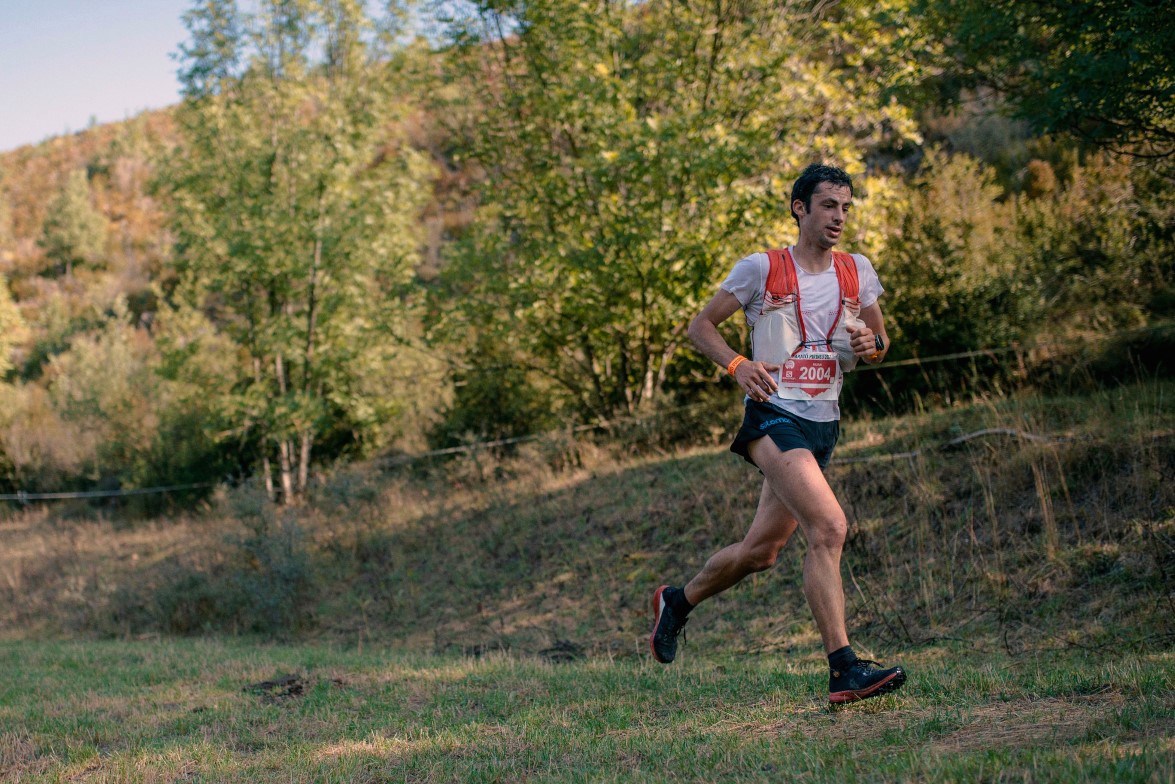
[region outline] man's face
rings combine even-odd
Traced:
[[[850,187],[821,181],[817,186],[810,199],[810,208],[806,208],[802,200],[797,199],[792,206],[797,216],[801,237],[812,240],[825,249],[831,249],[839,242],[852,202]]]

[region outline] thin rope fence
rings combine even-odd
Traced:
[[[1039,443],[1062,443],[1072,439],[1003,428],[989,428],[966,434],[938,444],[913,450],[856,457],[833,458],[831,464],[849,464],[914,459],[929,452],[945,449],[983,436],[1002,435]],[[63,492],[23,492],[0,494],[0,501],[14,501],[23,505],[37,501],[130,497],[215,487],[218,483],[204,482],[136,489]],[[568,431],[556,431],[458,446],[411,455],[401,455],[372,462],[397,466],[434,457],[460,454],[528,442],[563,433],[573,434],[611,427],[614,423],[579,426]]]
[[[930,452],[943,450],[984,436],[999,435],[1012,437],[1031,442],[1051,444],[1068,442],[1074,440],[1068,437],[1047,436],[1009,428],[988,428],[969,433],[932,446],[901,452],[865,456],[841,458],[832,458],[830,464],[847,464],[914,459]]]
[[[120,490],[106,490],[63,492],[34,492],[20,491],[16,493],[0,494],[0,500],[9,501],[15,501],[24,504],[34,501],[78,499],[91,499],[147,495],[215,487],[219,483],[209,482],[203,482],[147,488]]]
[[[706,404],[689,404],[661,410],[654,414],[642,417],[627,417],[541,433],[473,443],[407,455],[396,455],[372,460],[376,465],[398,466],[442,456],[462,454],[541,440],[561,435],[608,429],[627,422],[636,423],[648,422],[672,413],[679,413],[701,407]],[[38,501],[109,498],[158,494],[214,487],[220,483],[205,482],[125,490],[105,490],[66,492],[21,492],[0,494],[0,501],[13,501],[23,504]],[[979,357],[988,357],[1046,347],[1014,345],[923,357],[916,357],[873,365],[860,365],[857,369],[877,371],[900,367]],[[942,449],[976,438],[991,435],[1006,435],[1039,442],[1059,442],[1067,439],[999,428],[976,431],[931,448]],[[843,464],[913,459],[925,453],[927,448],[910,451],[860,457],[834,458],[832,464]],[[1175,329],[1173,324],[1161,324],[1132,330],[1124,330],[1108,335],[1104,339]]]

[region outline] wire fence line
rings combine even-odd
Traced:
[[[945,361],[978,357],[994,358],[995,356],[1008,353],[1025,351],[1026,347],[1014,345],[1006,347],[987,349],[982,349],[946,354],[923,358],[917,357],[874,364],[859,363],[855,370],[877,371],[906,366],[930,364]]]
[[[689,410],[700,404],[689,404],[667,409],[645,417],[628,417],[536,434],[473,443],[418,453],[389,456],[372,461],[378,465],[398,466],[441,456],[472,453],[477,451],[536,441],[560,434],[574,434],[595,430],[604,430],[622,423],[650,421],[667,413]],[[124,490],[106,490],[63,492],[21,492],[0,494],[0,501],[14,501],[25,505],[34,501],[110,498],[148,495],[214,487],[221,483],[204,482]],[[982,349],[924,357],[915,357],[872,365],[859,365],[858,369],[877,371],[899,367],[978,357],[989,357],[1014,352],[1028,351],[1042,346],[1025,346],[1014,344],[1010,346]],[[1009,429],[996,428],[977,431],[930,448],[939,449],[959,444],[971,439],[989,435],[1007,435],[1038,442],[1061,442],[1069,439],[1046,436]],[[911,459],[925,453],[926,448],[911,451],[860,457],[834,458],[831,463],[843,464]],[[1175,324],[1164,323],[1136,329],[1122,330],[1103,337],[1107,339],[1175,329]]]
[[[63,492],[35,492],[19,491],[15,493],[0,494],[0,500],[9,501],[15,501],[24,504],[34,501],[75,499],[89,499],[134,496],[156,494],[214,487],[219,483],[213,482],[202,482],[158,487],[122,490],[106,490]]]
[[[577,426],[567,429],[487,441],[473,442],[468,444],[428,451],[422,453],[394,455],[376,459],[372,462],[378,465],[396,466],[408,464],[420,460],[440,456],[462,454],[488,449],[536,441],[562,433],[574,434],[609,427],[605,424],[591,424]]]
[[[1003,435],[1031,442],[1052,444],[1072,441],[1070,437],[1049,436],[1008,428],[988,428],[969,433],[929,447],[915,449],[910,451],[844,458],[833,458],[830,464],[847,464],[914,459],[928,452],[942,450],[978,438],[991,435]]]
[[[914,450],[856,457],[834,458],[832,464],[851,464],[873,462],[887,462],[905,459],[914,459],[928,452],[941,450],[978,438],[991,435],[1003,435],[1039,443],[1060,443],[1072,440],[1066,437],[1057,437],[1004,428],[989,428],[966,434],[942,443]],[[0,494],[0,501],[14,501],[24,505],[37,501],[110,498],[147,495],[215,487],[220,483],[204,482],[139,489],[36,493],[20,491],[16,493]],[[374,462],[396,466],[434,457],[465,453],[539,440],[553,433],[544,433],[477,443],[442,449],[411,455],[401,455]],[[568,431],[554,431],[576,433],[605,428],[607,424],[579,426]]]
[[[983,348],[960,352],[921,357],[916,356],[900,360],[888,360],[876,365],[858,364],[856,371],[879,371],[899,367],[932,364],[945,361],[981,357],[993,358],[999,355],[1016,352],[1029,353],[1036,350],[1062,347],[1067,344],[1056,342],[1041,342],[1023,343],[1015,342],[1007,346]],[[1152,333],[1175,332],[1175,321],[1164,321],[1140,327],[1117,330],[1092,337],[1086,336],[1085,341],[1099,345],[1107,341]],[[388,377],[394,381],[417,380],[422,377],[442,377],[451,373],[451,368],[428,370],[407,375],[395,375]],[[485,372],[518,369],[519,365],[506,363],[478,366],[478,370]],[[458,370],[467,371],[472,369],[470,365],[458,364],[451,358],[446,358],[447,363],[455,364]],[[404,344],[406,348],[425,353],[423,349]]]

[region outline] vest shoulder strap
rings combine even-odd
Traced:
[[[790,252],[786,249],[773,249],[767,251],[769,262],[769,269],[766,284],[766,292],[774,297],[779,298],[798,293],[798,282]],[[858,299],[860,287],[857,266],[851,254],[833,251],[834,266],[842,294],[843,299]]]
[[[851,254],[834,251],[833,256],[834,265],[841,290],[843,299],[855,300],[859,297],[860,285],[856,263]]]
[[[780,299],[789,294],[796,294],[798,290],[798,280],[791,259],[790,253],[786,250],[774,249],[767,251],[769,262],[769,269],[766,284],[766,293]]]

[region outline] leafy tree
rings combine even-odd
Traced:
[[[1170,195],[1175,185],[1175,169],[1170,162],[1143,162],[1098,155],[1070,166],[1064,181],[1046,194],[1020,200],[1015,218],[1016,244],[1012,249],[1027,280],[1025,304],[1047,322],[1049,334],[1054,337],[1075,333],[1100,333],[1141,326],[1169,315],[1159,303],[1171,294],[1175,281],[1175,212]]]
[[[406,144],[398,125],[402,105],[393,95],[390,69],[368,56],[369,20],[357,0],[262,2],[260,15],[240,18],[239,48],[190,63],[186,72],[188,99],[177,113],[185,144],[165,177],[172,190],[182,298],[201,309],[240,350],[231,398],[224,403],[234,427],[228,437],[261,443],[261,471],[268,484],[276,463],[283,500],[295,499],[306,487],[313,448],[337,427],[360,439],[393,414],[388,401],[376,399],[366,380],[394,362],[397,332],[405,321],[404,298],[417,248],[417,216],[428,194],[429,163]],[[200,41],[204,31],[223,24],[232,3],[206,3],[186,17],[197,41],[186,52],[210,52]],[[241,72],[233,72],[232,63],[248,61]],[[216,91],[209,91],[210,74],[215,74]]]
[[[0,403],[5,415],[0,420],[0,447],[6,474],[26,487],[87,489],[96,483],[127,488],[182,482],[216,481],[233,470],[226,450],[218,449],[213,436],[218,423],[210,404],[224,378],[207,378],[200,389],[167,374],[160,348],[145,329],[132,327],[125,301],[118,299],[100,326],[72,336],[66,345],[45,360],[44,375],[38,382],[0,386]],[[0,304],[0,348],[8,335],[4,305]],[[205,356],[189,358],[189,365],[210,362]],[[231,354],[221,342],[218,359]]]
[[[93,439],[95,447],[85,473],[95,479],[116,477],[122,482],[135,487],[144,475],[158,428],[159,380],[153,368],[156,352],[146,334],[127,325],[125,303],[119,302],[104,328],[92,334],[74,336],[70,349],[51,358],[46,373],[50,398],[63,422],[74,424]]]
[[[4,377],[12,369],[11,354],[13,349],[23,340],[26,329],[24,321],[16,304],[12,299],[9,290],[7,278],[0,276],[0,378]]]
[[[887,290],[885,302],[896,359],[996,349],[1000,351],[962,365],[953,363],[915,368],[892,368],[884,374],[852,374],[848,391],[901,407],[930,393],[952,395],[971,386],[986,391],[1012,380],[1019,384],[1021,367],[1003,351],[1016,345],[1045,347],[1051,352],[1081,344],[1066,338],[1094,338],[1137,328],[1137,347],[1123,337],[1106,356],[1125,366],[1135,349],[1152,358],[1140,360],[1157,369],[1167,362],[1165,348],[1158,348],[1162,334],[1144,329],[1165,322],[1175,310],[1175,210],[1169,197],[1175,178],[1169,160],[1149,161],[1095,154],[1082,161],[1073,150],[1055,165],[1037,159],[1027,168],[1023,191],[1011,196],[999,185],[995,169],[965,155],[930,148],[912,178],[883,178],[884,200],[871,199],[865,218],[887,227],[878,267]]]
[[[85,431],[60,417],[44,387],[32,384],[0,384],[0,462],[12,489],[42,488],[59,488],[93,466],[99,434]]]
[[[1021,336],[1022,316],[1013,293],[1017,263],[1007,249],[1013,241],[1014,210],[996,183],[994,171],[967,155],[950,155],[933,148],[928,151],[914,177],[897,201],[884,206],[890,228],[883,261],[887,313],[893,313],[892,336],[905,352],[929,355],[1005,345]]]
[[[82,170],[75,170],[70,173],[63,189],[49,205],[39,242],[49,258],[57,263],[60,271],[70,277],[75,266],[85,264],[95,265],[101,261],[105,250],[107,222],[103,215],[93,207],[86,172]]]
[[[484,333],[469,360],[469,364],[453,373],[453,382],[457,393],[443,420],[435,425],[429,435],[430,443],[437,448],[452,447],[472,440],[485,441],[509,439],[555,428],[559,423],[551,414],[548,400],[549,390],[526,374],[526,364],[508,355],[509,346],[489,344]]]
[[[454,121],[459,157],[485,172],[478,219],[451,255],[440,296],[448,315],[443,331],[455,343],[510,346],[502,355],[523,356],[527,373],[551,390],[553,404],[587,417],[611,417],[653,405],[664,392],[686,338],[687,319],[712,293],[723,272],[742,254],[787,241],[793,229],[788,207],[789,185],[803,165],[815,159],[833,159],[860,173],[869,150],[895,146],[914,129],[904,108],[885,101],[847,39],[842,20],[821,16],[811,3],[663,1],[633,4],[596,0],[546,0],[508,5],[480,0],[463,5],[468,14],[449,20],[448,74],[459,98],[437,109]]]
[[[1152,0],[1086,0],[1068,3],[1045,0],[918,0],[914,5],[930,26],[931,37],[945,42],[946,68],[962,77],[958,84],[981,83],[995,87],[1006,97],[1018,116],[1029,122],[1037,133],[1067,132],[1094,143],[1115,147],[1142,145],[1135,150],[1166,156],[1175,152],[1175,25],[1171,25],[1169,4]]]
[[[182,19],[189,32],[190,40],[179,45],[178,59],[184,64],[179,74],[183,95],[188,98],[196,98],[217,93],[221,85],[228,82],[236,75],[240,62],[244,40],[243,18],[235,0],[204,0],[183,14]]]
[[[11,246],[14,240],[11,206],[8,197],[0,190],[0,261],[6,261],[8,256],[11,252]],[[0,185],[3,181],[2,176],[0,178]]]

